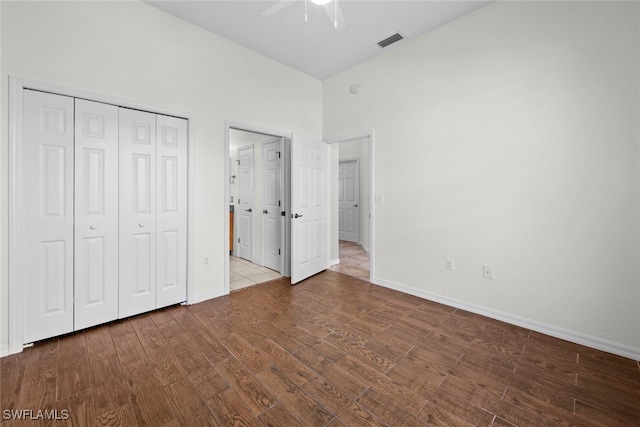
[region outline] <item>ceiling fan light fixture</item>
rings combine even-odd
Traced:
[[[317,5],[325,5],[331,1],[332,0],[311,0],[312,2],[313,3]]]

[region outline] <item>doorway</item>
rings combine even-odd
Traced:
[[[367,177],[366,198],[363,209],[366,214],[365,220],[361,222],[361,236],[366,236],[366,248],[370,256],[370,279],[374,277],[373,234],[374,211],[369,201],[373,199],[374,190],[372,168],[374,157],[374,143],[373,130],[350,136],[317,141],[288,133],[261,128],[236,122],[226,121],[225,126],[225,148],[228,161],[224,176],[229,179],[225,192],[226,203],[232,198],[231,185],[237,177],[234,162],[231,161],[231,134],[234,130],[279,138],[283,141],[281,181],[282,194],[281,221],[281,276],[290,277],[292,285],[341,261],[339,257],[337,185],[338,147],[333,145],[362,140],[360,144],[367,160],[361,160],[360,174]],[[231,256],[225,258],[225,292],[230,292],[230,267]],[[230,221],[225,220],[225,236],[231,236]],[[232,256],[236,242],[229,238],[230,253]]]
[[[229,164],[229,227],[230,243],[228,265],[228,277],[229,291],[235,291],[243,288],[279,278],[287,274],[283,254],[286,245],[284,217],[280,214],[285,202],[283,181],[284,169],[283,155],[284,145],[284,136],[262,131],[230,128],[228,134]]]
[[[332,210],[333,219],[336,224],[331,243],[332,255],[331,269],[363,280],[372,281],[373,277],[373,228],[374,214],[372,202],[373,198],[373,131],[346,137],[333,139],[328,141],[332,146],[332,166],[335,171],[332,177],[332,181],[334,189],[332,199],[334,206]]]

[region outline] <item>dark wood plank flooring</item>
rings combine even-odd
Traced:
[[[176,306],[43,342],[0,360],[2,420],[5,425],[158,426],[423,426],[640,426],[640,371],[639,362],[577,345],[487,318],[390,290],[329,270],[293,287],[287,280],[274,281],[191,306]],[[13,409],[36,419],[40,410],[68,420],[5,420]]]

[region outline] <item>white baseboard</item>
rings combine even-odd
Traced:
[[[411,288],[389,281],[376,278],[372,278],[371,283],[428,300],[464,310],[508,323],[571,342],[625,357],[635,360],[640,360],[640,349],[626,345],[555,326],[481,306],[450,298],[440,295]]]
[[[340,260],[338,259],[333,259],[335,260],[331,260],[329,264],[330,267],[336,265],[340,264]]]

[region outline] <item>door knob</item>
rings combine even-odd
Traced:
[[[296,213],[294,216],[295,219],[296,217],[296,219],[300,217],[302,217],[304,216]]]
[[[353,207],[357,208],[358,206],[356,203]]]
[[[245,210],[247,212],[252,212],[252,209],[250,208]]]
[[[266,210],[263,210],[263,214],[268,214],[268,210],[264,209]]]
[[[92,225],[89,227],[91,230],[94,230],[98,227],[96,225]]]
[[[139,222],[139,227],[142,228],[146,225],[142,222],[140,224]]]

